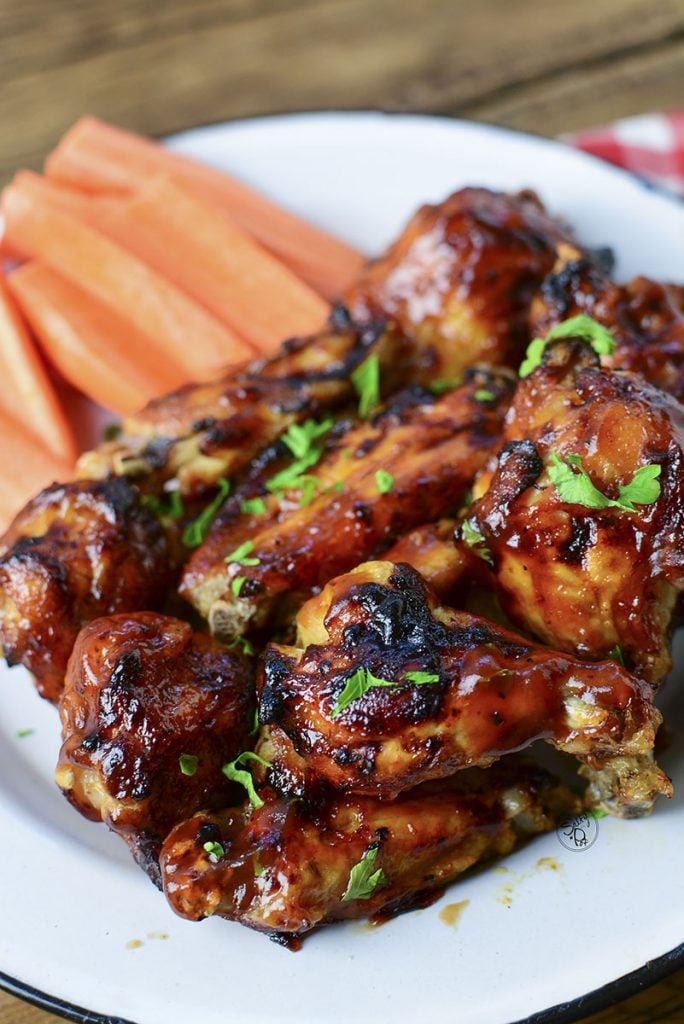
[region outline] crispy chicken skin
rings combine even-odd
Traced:
[[[436,205],[421,207],[386,254],[372,262],[346,296],[353,318],[360,320],[388,317],[397,323],[401,331],[419,343],[421,364],[435,367],[435,376],[456,376],[475,362],[518,364],[528,340],[528,321],[531,298],[554,264],[557,244],[571,240],[569,233],[546,213],[535,193],[504,194],[481,188],[465,188]]]
[[[519,385],[505,425],[502,447],[494,473],[485,472],[476,485],[475,494],[484,492],[469,511],[468,520],[479,530],[492,558],[498,598],[510,620],[552,646],[590,658],[606,657],[617,643],[627,663],[651,682],[659,682],[671,665],[667,634],[677,594],[684,583],[684,410],[674,399],[645,382],[640,376],[600,369],[595,354],[582,342],[556,342],[548,348],[543,364]],[[605,496],[616,497],[618,484],[630,481],[638,467],[656,462],[661,467],[659,499],[629,512],[616,508],[597,509],[564,501],[547,475],[551,452],[563,459],[570,454],[579,455],[592,482]]]
[[[137,861],[158,882],[158,854],[161,842],[172,826],[201,808],[224,806],[234,790],[220,769],[246,748],[254,711],[253,667],[245,657],[224,648],[178,619],[150,612],[100,617],[81,630],[72,654],[59,707],[63,740],[55,779],[73,805],[87,818],[103,821],[126,841]],[[195,773],[183,774],[179,762],[181,754],[198,758]]]
[[[268,498],[266,517],[235,517],[231,511],[215,522],[205,544],[190,558],[183,575],[180,591],[209,620],[213,633],[229,638],[253,625],[262,625],[284,600],[290,606],[294,595],[303,598],[337,574],[386,549],[397,536],[419,524],[455,511],[466,488],[496,445],[513,387],[509,370],[470,371],[464,384],[439,398],[419,388],[400,394],[378,418],[335,434],[324,457],[314,470],[321,494],[300,508],[299,494]],[[248,563],[225,561],[246,540],[251,545]],[[391,489],[383,493],[378,484],[378,472],[391,474]],[[238,592],[234,587],[237,579],[244,580]],[[487,398],[477,397],[484,388]]]
[[[612,356],[602,359],[605,365],[640,373],[650,382],[680,399],[684,399],[684,315],[681,288],[639,276],[623,285],[616,284],[604,275],[599,267],[573,246],[562,244],[559,248],[559,257],[551,274],[543,281],[531,307],[531,336],[545,336],[551,328],[569,317],[582,313],[590,316],[610,329],[617,343],[616,349]]]
[[[105,481],[82,481],[48,487],[24,507],[0,541],[0,642],[8,664],[22,664],[34,674],[40,694],[53,702],[60,696],[68,658],[80,628],[96,617],[115,612],[159,607],[164,601],[177,575],[167,540],[156,516],[140,504],[137,492],[124,478]]]
[[[90,476],[133,475],[144,488],[157,490],[165,480],[176,479],[184,496],[203,495],[223,476],[234,480],[258,453],[276,440],[293,423],[354,401],[351,373],[371,352],[375,352],[386,371],[383,384],[387,390],[404,382],[408,371],[402,354],[408,343],[378,323],[355,327],[340,309],[327,329],[318,335],[286,341],[270,360],[256,362],[214,383],[189,385],[179,391],[150,403],[140,414],[125,421],[122,437],[85,454],[79,461],[80,474]]]
[[[476,863],[508,853],[524,839],[554,827],[565,814],[577,811],[577,798],[535,766],[510,762],[505,773],[496,766],[486,771],[474,769],[439,783],[429,783],[388,803],[361,796],[337,794],[319,802],[287,801],[267,789],[261,790],[264,806],[251,812],[249,806],[213,814],[199,813],[173,830],[162,847],[161,864],[165,893],[174,911],[191,921],[217,915],[275,935],[302,935],[319,924],[376,913],[394,913],[419,905]],[[366,898],[344,899],[353,867],[370,854],[383,874]],[[218,857],[205,851],[204,843],[218,843],[224,853]]]
[[[421,782],[444,777],[470,765],[485,765],[540,738],[577,757],[591,770],[592,798],[610,813],[632,816],[649,811],[658,793],[671,794],[671,783],[652,761],[653,740],[662,716],[653,706],[651,689],[613,661],[586,663],[531,642],[480,617],[442,607],[413,568],[386,562],[370,562],[332,581],[299,611],[297,646],[267,645],[257,680],[260,722],[289,737],[296,753],[304,757],[313,782],[319,778],[342,790],[389,798]],[[361,669],[370,670],[375,677],[398,684],[371,688],[335,714],[336,705],[349,679]],[[420,684],[405,680],[414,671],[438,677]]]

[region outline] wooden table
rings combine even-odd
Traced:
[[[88,111],[155,136],[218,120],[293,110],[367,107],[431,112],[475,118],[549,135],[644,111],[684,106],[684,0],[441,0],[420,0],[411,4],[386,0],[119,0],[0,0],[0,182],[20,166],[38,166],[47,150],[78,115]],[[632,1024],[655,1021],[684,1024],[684,971],[590,1020],[597,1024]],[[36,1024],[56,1019],[0,993],[0,1024]]]

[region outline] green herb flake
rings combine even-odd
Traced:
[[[601,808],[595,807],[589,811],[590,816],[594,818],[595,820],[604,818],[608,816],[607,812]]]
[[[263,801],[256,791],[251,773],[240,766],[251,760],[255,761],[267,768],[272,768],[271,763],[263,759],[258,755],[250,751],[245,751],[233,761],[224,765],[222,771],[227,778],[243,786],[247,792],[249,800],[253,808],[257,809],[263,806]]]
[[[257,734],[259,729],[259,715],[258,708],[255,708],[253,718],[253,724],[251,729],[248,735],[253,736]]]
[[[367,850],[360,861],[352,867],[346,889],[341,898],[343,902],[366,899],[371,897],[378,885],[387,884],[389,880],[381,868],[375,869],[379,848],[375,846]]]
[[[334,422],[331,417],[320,422],[310,419],[301,424],[291,424],[282,439],[296,459],[302,459],[312,450],[314,450],[313,442],[322,437],[329,432]]]
[[[608,658],[616,662],[624,667],[625,663],[623,653],[621,648],[619,644],[615,644],[608,653]]]
[[[535,338],[528,345],[525,358],[519,367],[519,376],[524,379],[541,364],[545,348],[550,342],[561,338],[574,337],[587,341],[598,355],[611,355],[615,348],[616,342],[609,330],[592,318],[584,314],[580,314],[572,317],[562,322],[551,329],[544,338]]]
[[[581,505],[589,508],[600,509],[614,507],[630,513],[637,511],[635,505],[645,505],[654,503],[660,495],[660,484],[658,480],[662,467],[658,464],[648,464],[637,469],[629,483],[618,485],[618,499],[607,498],[593,483],[583,466],[581,456],[572,453],[567,455],[564,462],[555,452],[549,452],[550,463],[547,467],[548,476],[564,502]]]
[[[255,878],[259,878],[265,873],[266,869],[260,862],[256,855],[253,860],[253,872]]]
[[[195,775],[198,765],[198,756],[187,754],[182,754],[179,758],[179,765],[181,773],[185,776],[191,777]]]
[[[254,498],[241,500],[240,505],[240,510],[243,514],[254,515],[262,515],[266,514],[266,506],[262,497],[255,497]]]
[[[367,419],[380,402],[380,365],[377,353],[373,353],[361,363],[351,375],[351,381],[359,398],[358,413],[361,418]]]
[[[440,682],[440,677],[438,674],[421,671],[410,671],[403,678],[417,685],[431,684]]]
[[[462,381],[460,378],[443,378],[433,380],[428,386],[429,389],[434,395],[439,396],[461,385]]]
[[[216,515],[230,493],[230,482],[225,479],[219,479],[217,483],[218,491],[211,503],[201,512],[199,516],[188,525],[183,532],[183,542],[187,548],[195,548],[201,545],[208,533],[212,523]]]
[[[231,583],[231,590],[233,594],[236,598],[239,597],[243,587],[246,582],[246,576],[240,576],[233,579]]]
[[[34,728],[24,728],[16,732],[16,737],[19,739],[23,739],[33,735],[35,731]]]
[[[340,481],[336,481],[332,486],[332,490],[337,493],[342,493],[344,490],[344,482]]]
[[[375,474],[375,480],[377,488],[380,494],[387,494],[392,490],[394,483],[394,477],[387,471],[383,469],[378,469]]]
[[[102,439],[105,442],[110,442],[119,438],[123,432],[123,428],[121,422],[114,422],[107,425],[103,430]]]
[[[491,566],[493,566],[493,558],[490,550],[484,544],[484,537],[477,526],[472,520],[466,519],[461,525],[461,536],[465,544],[473,550],[473,552],[485,561]]]
[[[251,556],[251,552],[255,549],[252,540],[247,540],[227,556],[224,557],[227,564],[236,564],[241,566],[250,567],[256,566],[260,564],[260,558]]]
[[[236,636],[228,645],[228,649],[233,650],[240,650],[245,656],[253,656],[255,653],[255,649],[249,640],[243,636]],[[237,579],[245,580],[245,577],[240,577]],[[232,583],[236,583],[235,579]]]
[[[148,508],[161,519],[167,519],[176,520],[182,518],[185,512],[182,496],[179,490],[175,490],[167,492],[161,497],[150,495],[144,495],[141,499],[141,503],[144,507]]]
[[[496,396],[493,392],[487,389],[479,389],[474,392],[474,399],[479,402],[487,402],[494,401]]]
[[[304,475],[298,479],[298,488],[301,492],[299,503],[300,507],[305,507],[309,505],[313,502],[317,490],[319,486],[319,481],[317,477],[308,475]]]
[[[308,452],[303,458],[296,460],[279,472],[266,483],[266,488],[271,492],[280,492],[294,489],[298,489],[300,478],[319,461],[322,453],[320,449],[315,448]]]
[[[208,854],[210,859],[213,863],[217,863],[220,858],[224,856],[224,848],[220,843],[213,841],[208,841],[203,844],[203,848]]]
[[[402,687],[407,681],[420,685],[426,683],[439,682],[439,676],[429,673],[416,671],[407,673],[403,680],[395,681],[388,681],[375,676],[370,670],[362,666],[349,676],[331,712],[331,718],[335,718],[351,704],[360,698],[371,689],[381,687],[397,689]]]

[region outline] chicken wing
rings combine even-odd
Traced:
[[[447,376],[457,376],[467,367],[479,362],[518,365],[528,339],[528,314],[533,294],[554,265],[557,245],[572,238],[566,229],[547,214],[534,192],[507,194],[480,188],[464,188],[439,204],[420,208],[389,251],[369,266],[346,296],[354,319],[391,318],[403,333],[419,343],[421,364]]]
[[[684,585],[684,410],[675,400],[635,375],[601,369],[594,353],[583,342],[567,341],[550,345],[541,366],[520,383],[504,429],[503,444],[494,473],[485,472],[475,487],[476,499],[467,520],[493,564],[496,589],[502,607],[512,621],[554,647],[593,659],[607,657],[617,644],[627,665],[652,682],[659,682],[671,666],[668,631],[677,595]],[[621,493],[643,466],[652,466],[659,475],[651,500],[628,507],[614,506]],[[570,489],[559,491],[548,474],[564,466]],[[571,489],[582,477],[584,494]]]
[[[537,645],[478,616],[441,607],[419,575],[407,565],[371,561],[334,580],[299,610],[296,648],[270,644],[264,652],[258,678],[260,722],[287,737],[296,753],[303,756],[313,784],[319,778],[342,790],[389,798],[423,781],[445,777],[466,766],[485,765],[540,738],[579,758],[588,769],[592,800],[611,813],[632,817],[649,811],[658,793],[671,794],[670,781],[653,762],[653,742],[661,717],[653,705],[651,688],[611,660],[592,664]]]
[[[32,500],[16,518],[0,542],[0,644],[9,665],[21,663],[35,675],[40,694],[53,702],[59,699],[68,658],[81,626],[99,616],[123,610],[155,608],[164,602],[177,573],[169,543],[157,517],[140,503],[138,492],[124,478],[105,481],[82,481],[49,487]]]
[[[573,246],[560,245],[558,259],[551,274],[543,281],[531,307],[531,336],[545,336],[549,330],[567,318],[582,313],[590,316],[611,330],[617,344],[613,354],[603,358],[604,365],[640,373],[651,383],[674,395],[679,400],[684,399],[684,316],[681,287],[638,277],[624,285],[618,285],[603,274],[599,267]]]
[[[435,899],[446,885],[476,863],[508,853],[523,840],[554,827],[566,814],[577,812],[578,799],[536,766],[518,762],[508,764],[507,771],[474,769],[437,784],[427,784],[388,803],[361,796],[336,795],[322,802],[288,801],[262,789],[263,806],[253,811],[249,806],[212,814],[198,814],[174,829],[165,842],[160,858],[166,899],[178,914],[193,921],[217,915],[278,936],[300,936],[322,923],[368,915],[397,913]]]
[[[387,548],[400,534],[418,524],[455,511],[464,492],[497,443],[501,425],[511,395],[512,379],[508,370],[491,371],[470,371],[465,384],[438,398],[420,389],[400,394],[379,417],[333,436],[327,455],[314,468],[319,495],[301,508],[291,489],[267,501],[265,518],[235,517],[232,512],[215,522],[208,539],[186,565],[180,590],[209,621],[213,632],[227,638],[268,620],[280,602],[302,598],[340,572]]]
[[[73,805],[88,819],[101,820],[125,840],[137,861],[157,883],[159,846],[173,825],[200,809],[225,806],[234,790],[221,768],[246,749],[254,710],[253,668],[247,658],[221,647],[207,636],[193,632],[188,623],[160,614],[144,612],[99,618],[80,632],[70,661],[60,706],[63,740],[55,779]]]

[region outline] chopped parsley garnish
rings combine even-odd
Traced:
[[[115,422],[109,424],[104,428],[102,436],[103,441],[106,442],[112,441],[117,439],[121,436],[123,429],[121,422]]]
[[[259,861],[258,856],[255,856],[253,860],[253,869],[254,877],[256,878],[261,877],[265,873],[266,869]]]
[[[224,557],[227,564],[236,564],[241,566],[250,567],[260,565],[260,558],[251,556],[254,546],[252,540],[247,540],[227,556]]]
[[[290,450],[296,459],[303,459],[313,448],[313,442],[328,433],[334,422],[331,417],[320,422],[310,419],[301,424],[291,424],[286,433],[282,436],[282,440]]]
[[[255,649],[249,640],[243,636],[236,636],[228,645],[228,649],[233,650],[241,650],[241,652],[247,656],[251,656],[255,654]],[[238,578],[244,581],[245,577]]]
[[[625,664],[622,650],[619,644],[615,644],[608,653],[608,658],[616,662],[624,667]]]
[[[318,448],[313,448],[303,457],[294,461],[269,480],[266,484],[266,488],[271,492],[275,492],[299,488],[301,479],[307,471],[318,462],[323,451]]]
[[[541,364],[545,348],[550,342],[561,338],[576,337],[587,341],[598,355],[610,355],[614,351],[616,343],[610,331],[591,317],[584,314],[579,314],[564,321],[552,328],[544,338],[535,338],[528,345],[525,358],[519,367],[519,376],[524,379]]]
[[[381,868],[375,869],[379,848],[375,846],[367,850],[363,855],[362,860],[352,867],[346,889],[341,898],[343,902],[359,899],[367,899],[371,897],[378,885],[387,884],[389,880]]]
[[[245,751],[234,760],[223,766],[222,771],[227,778],[243,786],[247,792],[252,807],[257,809],[263,806],[263,801],[258,795],[250,772],[239,766],[250,760],[255,761],[267,768],[271,768],[272,764],[250,751]]]
[[[387,471],[383,469],[378,469],[375,474],[375,480],[378,491],[382,494],[387,494],[392,490],[394,483],[394,477]]]
[[[185,513],[184,504],[180,491],[176,489],[165,493],[161,498],[153,495],[146,495],[141,498],[141,504],[152,511],[161,519],[179,519],[183,517]]]
[[[266,506],[262,497],[255,497],[254,498],[241,500],[240,505],[240,510],[243,514],[256,515],[264,515],[266,512]]]
[[[352,383],[359,398],[358,413],[361,418],[367,419],[380,402],[380,367],[377,353],[371,353],[354,371],[351,376]]]
[[[319,481],[317,477],[309,475],[304,475],[299,478],[298,487],[301,491],[299,502],[300,507],[305,507],[312,503],[319,485]]]
[[[246,576],[240,576],[233,579],[231,583],[231,591],[235,597],[239,597],[242,589],[246,581]]]
[[[249,735],[252,736],[257,734],[259,729],[259,715],[258,708],[255,708],[254,712],[252,729],[250,730]]]
[[[35,730],[32,728],[24,728],[16,732],[16,737],[19,739],[23,739],[28,737],[34,734]]]
[[[474,392],[474,398],[479,402],[486,402],[495,400],[495,394],[491,391],[487,389],[479,389]]]
[[[203,848],[208,854],[210,859],[213,863],[217,863],[220,858],[224,855],[224,849],[222,845],[215,841],[208,841],[203,844]]]
[[[194,776],[198,766],[198,756],[187,754],[182,754],[179,758],[179,765],[181,773],[186,776]]]
[[[473,521],[466,519],[461,525],[461,536],[464,542],[468,547],[472,548],[473,552],[489,564],[493,566],[493,560],[491,552],[484,544],[485,538]]]
[[[576,454],[568,454],[564,462],[555,452],[549,452],[550,463],[547,467],[548,475],[563,501],[572,504],[577,504],[596,509],[613,507],[629,512],[637,511],[635,505],[653,504],[660,495],[660,484],[658,480],[662,467],[658,464],[648,464],[637,469],[629,482],[618,486],[618,499],[608,498],[594,485],[583,466],[581,457]]]
[[[423,671],[413,671],[406,673],[404,678],[413,683],[418,685],[436,683],[440,681],[439,675],[434,673],[430,673]]]
[[[376,677],[367,667],[360,667],[348,677],[342,690],[331,712],[331,718],[335,718],[352,703],[360,698],[369,690],[376,687],[401,688],[407,681],[419,685],[430,683],[439,682],[439,676],[431,673],[415,671],[407,673],[403,680],[395,681],[389,681]]]
[[[438,396],[449,391],[454,389],[459,386],[463,381],[459,378],[443,378],[433,380],[428,386],[429,390],[435,395]]]
[[[199,516],[186,527],[183,533],[183,542],[187,547],[194,548],[199,546],[204,540],[216,515],[230,493],[230,482],[224,478],[217,481],[218,491],[211,503],[201,512]]]

